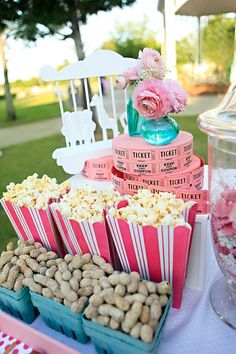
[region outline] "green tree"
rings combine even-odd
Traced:
[[[177,64],[195,63],[195,51],[194,44],[191,38],[187,37],[184,38],[176,42],[176,48],[177,60]]]
[[[15,32],[15,36],[32,41],[34,41],[41,37],[44,37],[48,35],[58,35],[61,40],[72,38],[74,41],[77,55],[79,60],[84,59],[84,53],[82,40],[81,38],[80,25],[86,23],[88,15],[96,14],[100,11],[108,11],[117,6],[123,8],[124,6],[133,4],[136,0],[95,0],[32,0],[18,0],[19,3],[24,4],[24,10],[16,23]],[[96,27],[93,31],[96,32]]]
[[[234,48],[234,41],[235,19],[228,18],[223,15],[218,15],[216,16],[211,16],[202,31],[202,50],[203,58],[214,63],[218,66],[218,70],[225,74],[225,73],[229,74],[233,58]]]
[[[73,39],[78,59],[81,60],[85,57],[81,35],[80,25],[86,23],[88,15],[96,14],[100,11],[108,11],[117,6],[123,8],[124,6],[133,4],[135,0],[82,0],[17,0],[21,8],[24,7],[19,18],[15,23],[14,30],[15,37],[25,39],[31,41],[35,41],[48,35],[57,35],[60,39],[64,40],[69,38]],[[86,105],[84,83],[82,82],[82,93],[82,101],[84,108]],[[96,27],[94,30],[94,35],[96,35]]]
[[[142,22],[138,23],[137,22],[129,21],[125,24],[121,24],[117,23],[114,30],[111,34],[111,38],[102,45],[102,49],[108,49],[113,50],[126,57],[130,57],[137,58],[139,50],[141,50],[145,47],[156,49],[160,51],[161,47],[159,43],[156,38],[158,34],[152,30],[148,26],[148,21],[145,17]]]
[[[0,52],[0,56],[2,63],[3,70],[4,76],[4,88],[5,98],[6,104],[7,120],[16,120],[16,115],[13,103],[13,97],[12,97],[10,85],[8,77],[8,72],[7,61],[5,51],[6,43],[7,29],[9,23],[14,21],[18,18],[18,14],[16,10],[16,4],[12,1],[0,1]]]

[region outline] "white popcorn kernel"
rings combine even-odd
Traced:
[[[7,192],[3,193],[3,198],[8,201],[19,206],[23,206],[39,208],[46,209],[50,200],[53,199],[59,199],[60,196],[66,192],[66,189],[58,184],[55,178],[51,178],[44,174],[41,179],[37,177],[39,175],[35,173],[31,176],[29,176],[20,183],[16,184],[12,182],[6,187]]]
[[[72,190],[68,194],[64,195],[60,202],[57,205],[58,210],[64,215],[72,219],[79,221],[87,221],[91,222],[104,221],[104,217],[103,210],[112,207],[122,199],[119,193],[115,191],[111,188],[104,190],[100,190],[90,185],[85,185],[85,186]],[[113,208],[114,215],[116,215],[116,210],[117,209]]]
[[[152,225],[156,227],[163,225],[175,226],[180,225],[184,225],[185,221],[183,217],[183,211],[190,205],[182,200],[177,198],[174,194],[166,192],[157,193],[153,193],[149,190],[143,189],[138,191],[138,193],[132,196],[128,195],[124,196],[124,199],[128,201],[128,206],[120,208],[116,213],[114,210],[108,212],[112,215],[112,216],[123,219],[129,222],[133,222],[143,226],[148,225]]]

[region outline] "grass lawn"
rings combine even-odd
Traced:
[[[69,177],[63,170],[62,168],[57,166],[55,161],[51,157],[53,151],[57,148],[64,145],[64,138],[60,135],[52,136],[52,137],[17,145],[17,146],[4,149],[4,153],[3,157],[0,157],[0,196],[4,190],[7,184],[12,181],[15,182],[19,182],[26,177],[36,172],[40,175],[46,174],[52,177],[56,177],[60,183]],[[180,117],[177,120],[182,130],[186,130],[193,134],[194,138],[194,152],[207,159],[207,137],[196,127],[196,117],[190,116]],[[8,241],[16,238],[15,234],[1,206],[0,209],[0,249],[3,249]]]
[[[44,174],[57,178],[60,183],[70,176],[64,172],[63,169],[57,166],[55,160],[51,158],[52,153],[57,147],[64,146],[64,140],[62,135],[56,136],[22,144],[2,150],[4,154],[0,159],[0,196],[9,182],[21,182],[21,180],[37,171],[40,177]],[[7,242],[16,239],[15,233],[1,206],[0,209],[0,250],[4,249]]]
[[[197,116],[182,116],[178,115],[180,116],[174,117],[174,118],[178,123],[181,130],[184,130],[191,133],[193,136],[193,140],[194,152],[204,158],[206,163],[207,163],[207,135],[203,133],[199,130],[197,126],[196,121]]]
[[[60,116],[59,106],[57,97],[51,92],[40,94],[35,96],[31,96],[26,98],[14,100],[14,105],[16,110],[17,120],[15,121],[6,121],[6,113],[5,100],[1,99],[0,102],[0,127],[8,127],[31,122]]]

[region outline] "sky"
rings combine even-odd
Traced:
[[[22,40],[17,40],[9,39],[6,50],[8,60],[9,78],[11,82],[18,79],[24,80],[38,76],[40,68],[45,65],[49,65],[55,68],[60,65],[66,60],[72,63],[77,60],[74,48],[73,40],[69,39],[64,41],[51,37],[38,40],[35,44],[26,45]],[[86,55],[88,55],[101,46],[103,42],[110,38],[110,34],[114,28],[115,23],[126,23],[131,19],[135,22],[141,22],[145,15],[148,20],[150,28],[157,33],[157,39],[161,40],[163,33],[163,17],[161,13],[157,11],[157,6],[158,0],[138,0],[131,7],[127,7],[122,9],[116,8],[109,12],[102,12],[88,17],[87,24],[81,27],[81,33]],[[189,17],[177,16],[177,30],[175,31],[176,39],[180,39],[194,30],[193,18]],[[2,68],[0,65],[0,82],[3,83],[3,75]]]

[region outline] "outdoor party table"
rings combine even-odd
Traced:
[[[180,310],[171,309],[168,317],[161,342],[157,352],[160,354],[211,354],[236,353],[235,345],[236,335],[235,331],[221,321],[216,315],[211,307],[209,294],[211,286],[215,280],[221,277],[221,273],[216,262],[211,243],[210,234],[208,234],[207,253],[208,265],[207,270],[205,291],[196,291],[185,288],[183,298],[182,305]],[[40,315],[31,326],[40,331],[50,336],[79,351],[84,354],[95,354],[96,350],[91,342],[85,345],[83,345],[65,336],[46,326]],[[112,337],[111,339],[111,347],[112,345]]]
[[[235,345],[236,335],[234,330],[229,327],[218,318],[211,307],[210,300],[210,289],[215,280],[221,277],[222,275],[216,262],[211,242],[210,229],[207,236],[207,261],[205,287],[204,291],[196,291],[185,288],[183,296],[182,305],[180,310],[176,310],[172,308],[168,317],[161,342],[157,352],[160,354],[207,354],[236,353]],[[40,331],[50,336],[79,351],[84,354],[95,354],[96,350],[91,342],[85,345],[83,345],[47,327],[40,315],[31,326]],[[112,337],[111,339],[111,347],[112,345]]]
[[[203,291],[199,291],[186,288],[184,290],[181,309],[177,310],[172,308],[167,319],[160,345],[157,351],[160,354],[207,354],[236,353],[235,344],[236,337],[235,331],[221,321],[214,312],[210,303],[210,289],[215,280],[223,276],[217,264],[211,243],[211,237],[209,229],[206,236],[206,261],[207,265],[205,269],[206,274],[205,279],[205,286]],[[83,354],[96,354],[95,346],[90,342],[85,345],[81,344],[74,340],[48,327],[43,321],[40,315],[31,325],[31,327],[59,341]],[[85,183],[84,179],[75,176],[70,179],[72,186],[78,186]],[[109,186],[111,182],[99,184],[102,187]],[[110,342],[112,347],[112,336]]]

